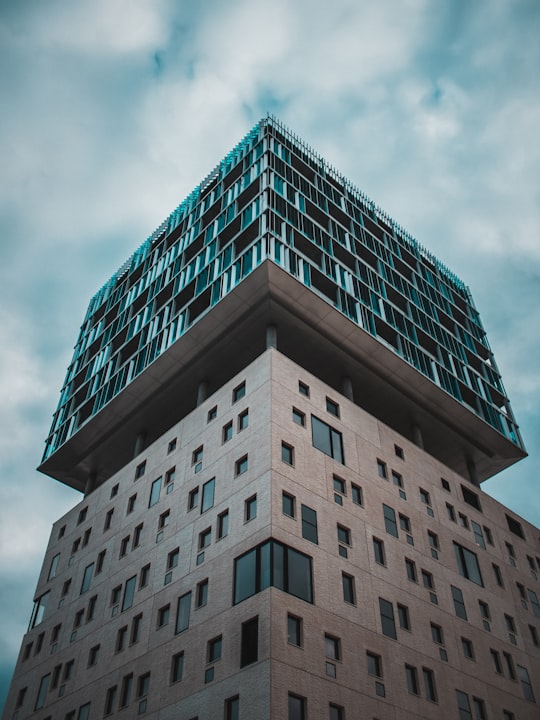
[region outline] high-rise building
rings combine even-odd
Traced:
[[[85,494],[79,504],[54,524],[5,711],[6,720],[92,720],[105,717],[201,720],[412,720],[418,718],[529,720],[537,716],[540,693],[540,550],[538,530],[481,491],[480,483],[526,455],[500,376],[468,288],[381,210],[273,117],[259,122],[91,300],[66,377],[40,470]]]

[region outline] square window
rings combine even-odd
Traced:
[[[326,411],[338,418],[340,417],[340,415],[339,404],[327,397],[326,400]]]
[[[244,381],[233,389],[232,396],[232,402],[234,403],[236,402],[245,396],[246,392],[246,385],[245,381]]]
[[[299,393],[305,396],[305,397],[309,397],[310,395],[310,387],[301,381],[299,381],[298,390],[299,388]]]
[[[247,454],[235,462],[235,475],[238,476],[246,472],[248,468],[248,456]]]
[[[302,427],[305,427],[306,422],[306,418],[305,413],[304,413],[296,408],[292,407],[292,418],[293,422],[294,422]]]
[[[419,489],[420,498],[422,502],[423,503],[427,505],[431,505],[430,493],[420,487]]]
[[[283,462],[289,465],[294,466],[294,448],[282,441],[281,446],[281,458]]]

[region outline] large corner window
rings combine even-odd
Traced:
[[[312,429],[312,438],[313,446],[342,464],[345,464],[343,450],[342,434],[326,423],[312,415],[311,417]]]
[[[483,587],[483,583],[480,568],[476,554],[466,548],[455,542],[453,542],[458,568],[461,575],[467,579]]]
[[[268,540],[235,559],[234,566],[234,605],[271,586],[276,587],[309,603],[313,603],[312,572],[312,561],[310,557],[274,540]]]

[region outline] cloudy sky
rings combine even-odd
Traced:
[[[30,613],[35,585],[51,523],[80,499],[76,493],[35,472],[88,299],[257,120],[270,111],[315,148],[470,285],[531,457],[483,485],[485,490],[530,521],[540,525],[540,369],[540,90],[540,3],[536,0],[347,0],[227,0],[0,0],[0,440],[0,707]]]

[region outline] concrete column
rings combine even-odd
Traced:
[[[135,457],[140,454],[143,450],[145,446],[146,436],[146,431],[142,431],[137,434],[135,443],[134,456]]]
[[[93,472],[89,473],[85,484],[85,488],[84,493],[85,497],[95,490],[97,478],[97,473]]]
[[[208,383],[205,381],[200,381],[197,392],[197,407],[201,405],[208,397]]]
[[[353,402],[354,402],[353,388],[351,378],[349,377],[343,377],[341,382],[342,386],[342,394],[348,399]]]
[[[478,476],[475,462],[469,457],[467,457],[467,467],[469,475],[469,478],[472,484],[480,488],[480,482]]]
[[[413,443],[422,449],[424,449],[424,446],[422,432],[420,426],[414,421],[411,426],[412,435],[412,439]]]
[[[277,330],[276,326],[272,325],[268,325],[266,329],[266,349],[274,348],[275,350],[277,347]]]

